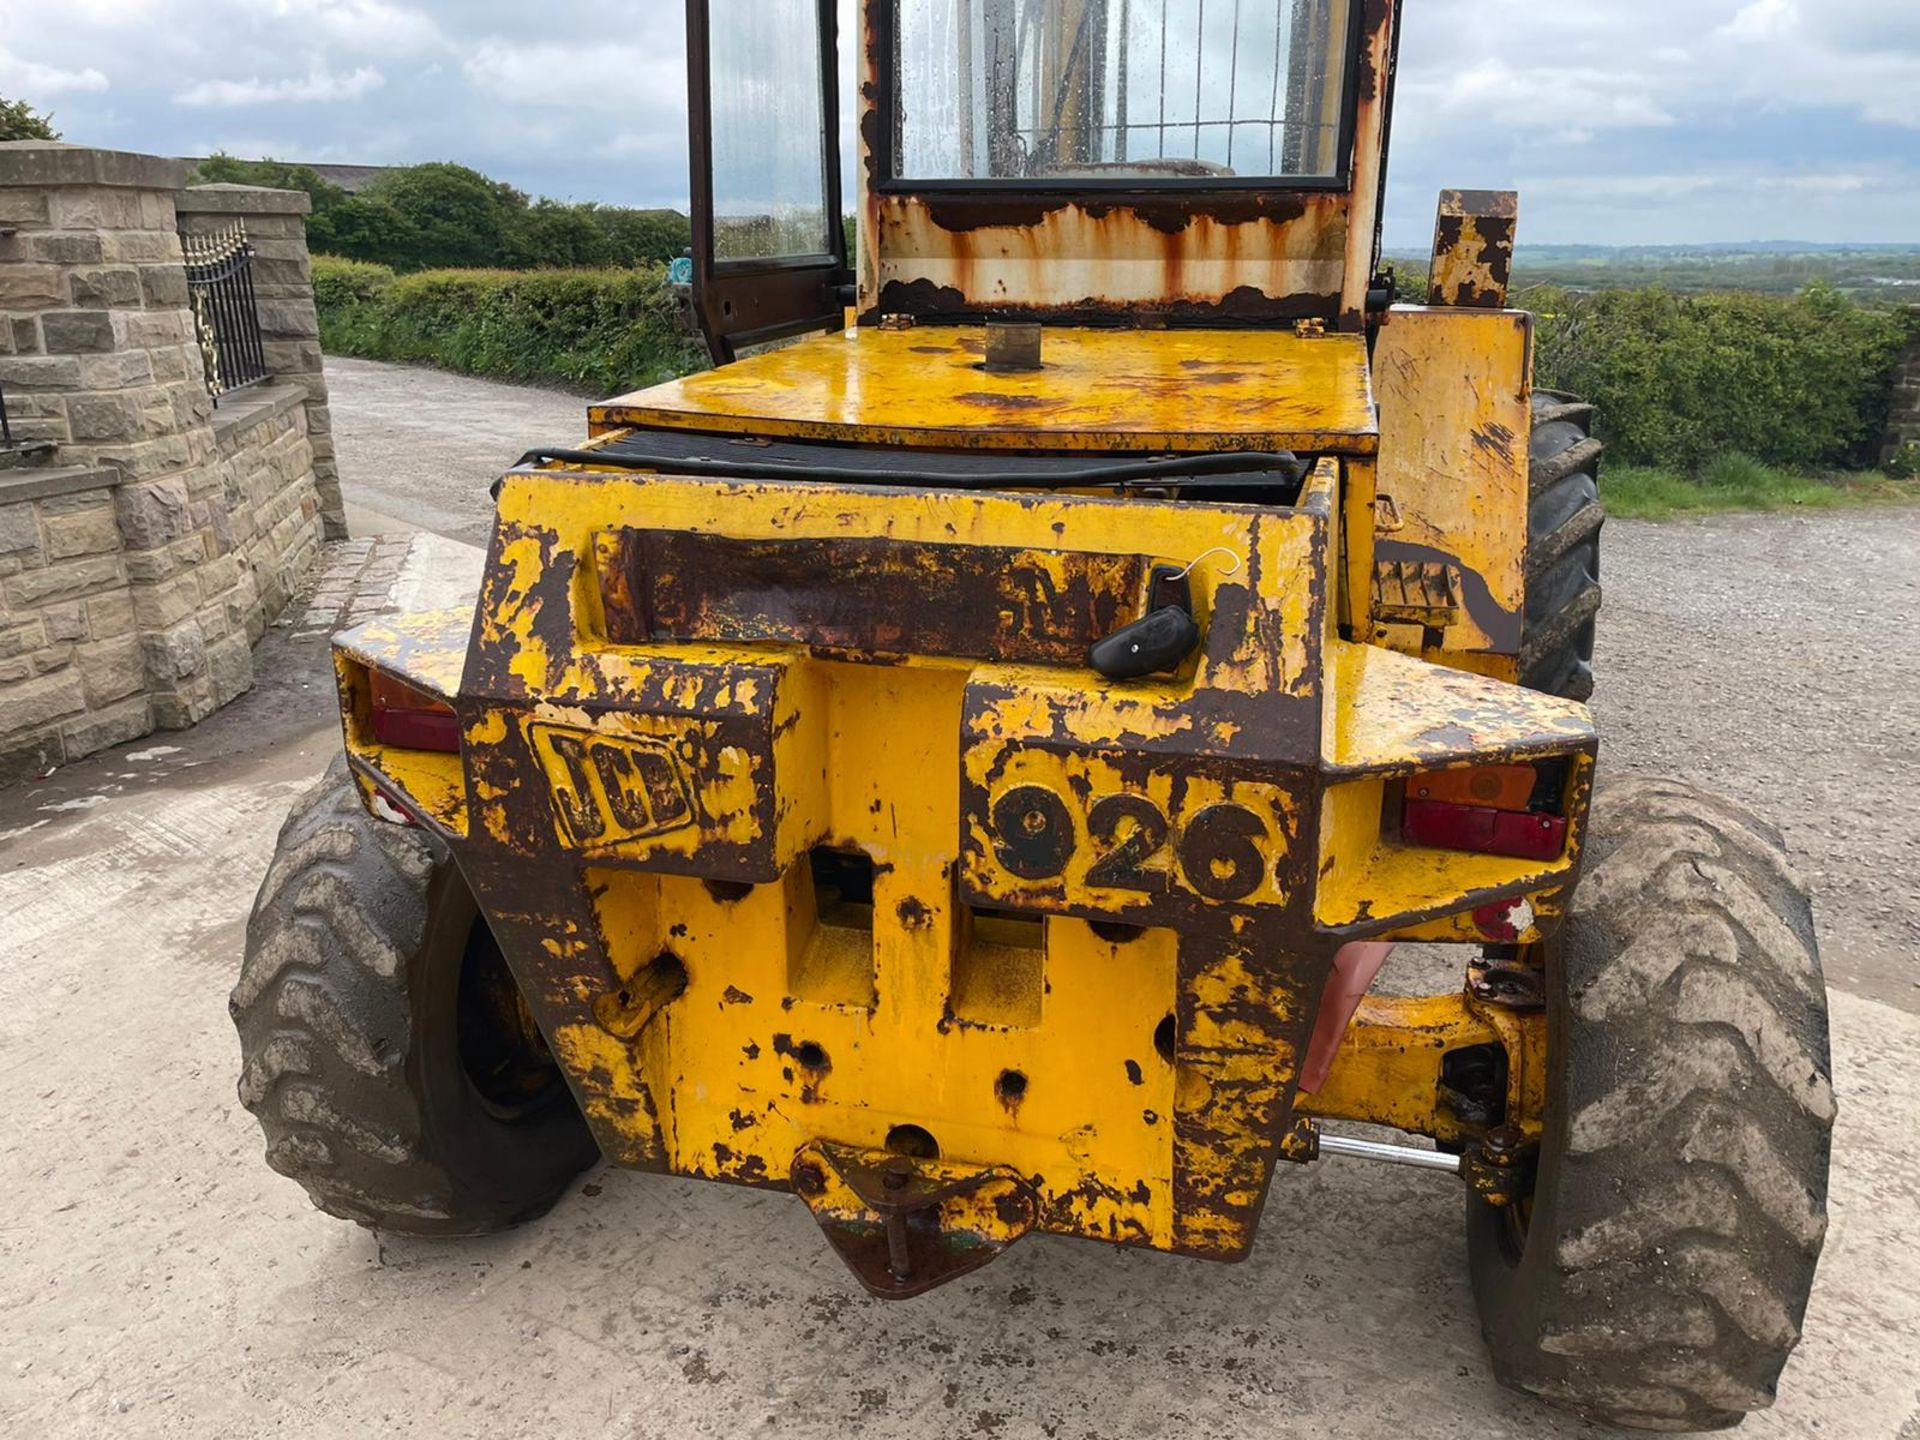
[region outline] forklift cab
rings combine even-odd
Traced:
[[[1013,318],[1079,325],[1290,326],[1304,320],[1354,332],[1364,327],[1375,273],[1397,6],[1356,0],[1286,0],[1232,6],[1187,0],[863,0],[859,25],[854,226],[843,225],[838,0],[688,0],[696,309],[717,363],[748,345],[839,325],[851,306],[865,325],[892,315],[930,324]]]

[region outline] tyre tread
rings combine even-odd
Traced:
[[[245,959],[228,1005],[241,1039],[240,1102],[263,1126],[269,1166],[302,1184],[318,1209],[365,1225],[430,1234],[480,1234],[546,1209],[561,1192],[515,1201],[516,1213],[502,1214],[500,1196],[478,1194],[433,1153],[428,1117],[408,1071],[415,1024],[408,969],[428,934],[430,881],[450,860],[440,843],[421,831],[385,824],[368,817],[343,757],[293,807],[248,923]]]
[[[1597,790],[1586,879],[1576,896],[1565,962],[1570,1043],[1550,1257],[1517,1303],[1521,1318],[1488,1316],[1500,1378],[1614,1424],[1687,1430],[1722,1428],[1771,1401],[1780,1371],[1796,1341],[1826,1229],[1826,1180],[1834,1110],[1824,996],[1808,901],[1774,831],[1735,805],[1676,782],[1624,779]],[[1653,1345],[1639,1316],[1683,1317],[1684,1338]]]

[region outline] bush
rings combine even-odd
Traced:
[[[388,266],[325,255],[313,257],[312,273],[316,304],[322,315],[341,312],[348,308],[377,301],[396,278],[396,273]]]
[[[527,197],[467,167],[440,162],[393,169],[374,179],[357,199],[389,206],[402,225],[394,239],[394,254],[377,257],[399,268],[414,269],[437,267],[497,265],[506,259],[510,213],[525,209]]]
[[[610,394],[663,381],[702,367],[705,353],[679,326],[679,305],[662,268],[536,271],[438,270],[398,276],[386,267],[327,257],[315,257],[314,275],[323,346],[331,353],[435,365],[470,374],[525,381],[562,383],[598,394]]]
[[[1539,315],[1537,377],[1541,385],[1582,395],[1598,404],[1602,434],[1617,461],[1695,472],[1714,458],[1735,452],[1771,466],[1802,468],[1871,466],[1885,427],[1895,368],[1908,340],[1910,326],[1898,313],[1857,306],[1827,287],[1789,298],[1747,294],[1677,295],[1658,289],[1589,293],[1537,289],[1521,299]]]
[[[57,141],[61,137],[51,126],[50,117],[39,114],[26,101],[9,101],[0,96],[0,141],[33,140]]]

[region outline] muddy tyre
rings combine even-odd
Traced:
[[[342,757],[292,810],[248,924],[243,969],[229,1002],[241,1044],[240,1099],[266,1132],[268,1165],[300,1183],[321,1210],[374,1228],[452,1237],[490,1232],[545,1212],[598,1153],[563,1078],[543,1049],[484,921],[446,850],[424,832],[375,820],[366,813]]]
[[[1772,1402],[1779,1372],[1796,1344],[1826,1225],[1829,1142],[1834,1115],[1825,996],[1807,895],[1787,863],[1778,834],[1737,806],[1678,782],[1626,779],[1599,787],[1583,880],[1561,940],[1546,957],[1551,1086],[1545,1132],[1530,1200],[1505,1212],[1470,1199],[1468,1221],[1473,1284],[1496,1374],[1503,1383],[1615,1425],[1677,1432],[1724,1428]]]
[[[1592,436],[1595,408],[1558,392],[1534,392],[1528,542],[1525,564],[1526,602],[1522,635],[1521,682],[1530,688],[1584,703],[1593,694],[1596,621],[1601,602],[1599,541],[1606,517],[1596,481],[1603,444]]]

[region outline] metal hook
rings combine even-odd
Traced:
[[[1204,562],[1213,556],[1225,555],[1232,563],[1223,573],[1230,576],[1238,573],[1242,563],[1239,555],[1227,547],[1216,547],[1205,552],[1173,575],[1172,579],[1185,579]]]

